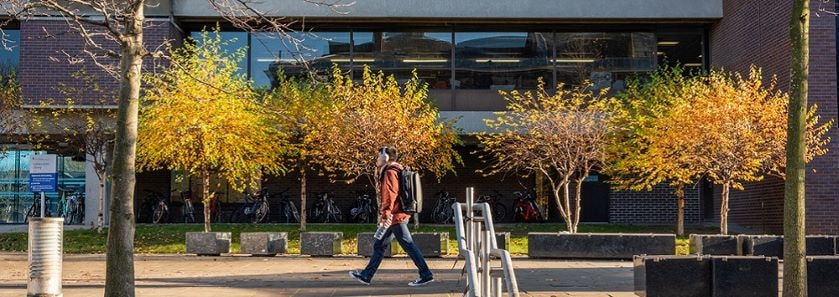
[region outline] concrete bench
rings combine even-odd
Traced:
[[[249,254],[253,256],[273,256],[277,254],[282,254],[287,252],[288,236],[286,232],[244,232],[240,234],[240,254]]]
[[[706,297],[711,296],[711,264],[710,257],[704,256],[637,256],[633,259],[634,277],[634,288],[636,295],[650,297]]]
[[[357,255],[365,257],[371,257],[373,253],[373,247],[375,240],[373,236],[376,232],[362,232],[357,234]],[[395,254],[397,254],[399,250],[398,248],[399,244],[393,239],[390,244],[390,248],[385,250],[385,257],[390,257]]]
[[[217,256],[224,253],[230,253],[230,244],[232,236],[230,232],[186,232],[186,253],[195,254],[202,256]]]
[[[741,242],[742,251],[739,255],[749,255],[775,257],[783,260],[783,250],[784,240],[783,236],[777,235],[739,235],[738,238]],[[807,255],[815,256],[824,255],[836,255],[836,236],[820,235],[806,235]]]
[[[605,259],[632,259],[636,255],[674,255],[676,236],[672,234],[644,234],[586,233],[573,234],[563,233],[528,233],[528,256],[532,258],[582,258]]]
[[[779,289],[778,259],[773,257],[753,256],[733,256],[731,257],[719,256],[717,257],[712,257],[712,288],[713,296],[763,297],[768,296],[777,296]]]
[[[836,272],[839,271],[839,256],[812,256],[807,258],[807,288],[809,297],[832,297],[839,296],[839,282],[836,281]]]
[[[300,232],[300,250],[302,255],[321,256],[334,256],[342,253],[341,241],[343,237],[342,232]]]
[[[740,250],[738,247],[738,241],[737,236],[731,235],[714,235],[694,234],[690,234],[689,240],[691,252],[691,254],[710,255],[737,255]]]
[[[510,241],[510,233],[508,232],[496,232],[495,236],[496,238],[496,242],[499,249],[503,249],[509,251]]]
[[[440,257],[448,254],[448,232],[434,232],[432,233],[416,233],[412,234],[412,239],[424,257]]]

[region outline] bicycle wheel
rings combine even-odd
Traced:
[[[165,220],[166,215],[166,211],[161,207],[156,207],[153,213],[152,223],[156,224],[160,224],[164,222]]]
[[[260,223],[264,221],[267,217],[268,211],[269,211],[267,202],[262,202],[262,204],[261,202],[255,211],[254,210],[253,216],[252,223]]]
[[[506,206],[499,202],[500,203],[495,203],[492,210],[493,216],[493,221],[496,222],[502,222],[506,217],[506,215],[507,211]]]

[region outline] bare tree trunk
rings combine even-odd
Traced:
[[[727,182],[722,185],[721,203],[720,216],[720,234],[724,235],[728,235],[728,222],[729,200],[730,184]]]
[[[139,96],[141,84],[141,70],[144,51],[143,42],[144,2],[140,1],[133,8],[133,14],[127,22],[125,39],[122,44],[120,62],[120,83],[118,111],[112,172],[113,184],[113,200],[110,206],[110,225],[107,244],[105,296],[135,297],[133,253],[135,229],[135,216],[133,206],[135,179],[135,166]]]
[[[573,233],[572,222],[573,210],[571,209],[570,187],[570,183],[567,179],[563,181],[563,201],[566,212],[565,219],[568,225],[568,231]]]
[[[306,172],[305,165],[300,164],[300,179],[301,183],[300,194],[301,201],[300,206],[300,231],[303,232],[306,230],[306,220],[307,214],[306,205],[307,201],[306,196],[307,198],[306,187]]]
[[[677,214],[676,233],[679,237],[684,235],[684,221],[685,199],[684,184],[679,183],[676,187],[674,193],[677,199]]]
[[[584,178],[580,178],[576,180],[575,199],[575,207],[573,219],[573,229],[572,233],[577,233],[580,220],[581,210],[581,191],[582,185],[584,181]],[[587,177],[587,174],[583,175]]]
[[[795,0],[790,22],[790,42],[792,55],[787,144],[786,149],[786,171],[784,209],[784,242],[783,297],[803,297],[807,295],[807,280],[805,230],[805,139],[809,66],[809,31],[810,13],[809,0]]]
[[[204,207],[203,206],[204,220],[204,232],[211,232],[211,221],[210,206],[212,198],[210,192],[210,174],[208,170],[202,170],[202,184],[203,194],[202,198]]]

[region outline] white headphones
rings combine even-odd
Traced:
[[[390,157],[388,156],[386,149],[387,151],[388,147],[383,147],[380,151],[379,153],[382,158],[383,158],[384,162],[388,162]]]

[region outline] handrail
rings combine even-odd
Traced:
[[[472,203],[474,196],[473,188],[467,188],[467,196],[465,204],[457,202],[452,206],[454,210],[457,241],[459,249],[459,255],[466,258],[467,279],[469,287],[468,296],[500,296],[500,281],[496,284],[491,284],[489,256],[495,257],[501,260],[507,295],[513,297],[519,297],[519,292],[510,254],[507,250],[498,248],[492,217],[491,209],[489,203]],[[474,220],[475,211],[481,211],[483,224]],[[464,228],[464,210],[468,215],[470,228]],[[478,273],[482,274],[479,281]],[[476,259],[476,249],[481,249],[477,253]],[[481,231],[481,224],[485,230]],[[480,260],[477,264],[476,260]]]

